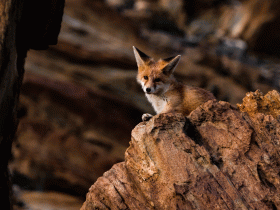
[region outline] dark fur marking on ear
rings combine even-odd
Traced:
[[[141,59],[145,62],[149,61],[151,58],[147,55],[138,49],[139,48],[134,47],[134,48],[139,55]]]
[[[162,59],[167,62],[169,62],[175,58],[177,56],[173,56],[165,59]]]
[[[172,57],[165,59],[164,60],[164,61],[169,62],[162,70],[163,74],[168,75],[172,74],[177,65],[179,61],[181,56],[179,54],[178,56]]]

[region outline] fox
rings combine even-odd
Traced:
[[[154,109],[157,114],[166,113],[181,113],[186,116],[187,116],[195,109],[199,106],[210,100],[217,100],[212,93],[208,91],[198,87],[189,86],[177,81],[173,73],[179,62],[181,55],[176,56],[164,59],[160,59],[156,61],[152,58],[144,53],[134,46],[133,45],[133,49],[138,69],[137,82],[141,85],[144,92],[148,100],[152,105]],[[142,121],[146,121],[150,120],[154,116],[148,113],[142,114]]]

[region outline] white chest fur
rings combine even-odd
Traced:
[[[161,113],[164,108],[165,107],[167,103],[167,99],[164,97],[159,96],[152,94],[145,94],[147,98],[152,105],[157,114]]]

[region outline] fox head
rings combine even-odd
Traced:
[[[145,54],[135,47],[133,45],[133,48],[138,68],[138,72],[137,81],[141,84],[143,89],[146,94],[154,94],[159,95],[165,93],[169,87],[172,79],[173,79],[173,73],[179,61],[181,56],[179,55],[165,59],[160,59],[160,60],[156,62],[153,58],[151,58]]]

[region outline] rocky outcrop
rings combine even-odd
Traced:
[[[232,104],[240,103],[247,92],[259,89],[264,93],[273,89],[280,90],[279,67],[272,62],[252,53],[264,52],[276,55],[278,38],[277,25],[278,18],[277,1],[251,0],[244,1],[190,0],[186,1],[158,0],[137,0],[133,1],[121,0],[66,0],[61,32],[58,39],[58,44],[45,51],[29,51],[25,65],[26,72],[21,92],[19,114],[21,120],[13,147],[14,156],[10,166],[14,173],[13,180],[22,187],[31,190],[55,190],[82,196],[86,193],[91,184],[114,164],[124,160],[124,152],[129,143],[131,130],[140,122],[142,112],[154,112],[136,81],[137,68],[132,49],[133,44],[157,59],[181,54],[182,58],[175,72],[177,78],[186,84],[202,87],[214,93],[218,100],[228,101]],[[40,13],[40,8],[49,8],[57,1],[40,1],[40,6],[35,0],[28,0],[25,7],[33,3],[37,10],[27,10],[24,22],[31,23],[21,29],[19,38],[35,48],[45,48],[47,43],[54,43],[60,23],[51,20],[61,12],[61,4],[51,13]],[[43,31],[48,28],[45,24],[34,27],[39,21],[54,23],[52,35]],[[263,48],[257,48],[270,42],[270,52]],[[41,14],[41,18],[35,19],[32,11]],[[42,6],[41,2],[50,3],[47,7]],[[29,37],[28,32],[33,33]],[[277,63],[277,59],[272,60]]]
[[[90,189],[82,210],[99,209],[276,209],[280,207],[279,162],[279,152],[280,148],[278,142],[280,137],[278,113],[274,110],[262,112],[259,108],[253,113],[242,112],[251,106],[259,107],[267,102],[279,107],[279,94],[275,92],[268,93],[265,97],[259,92],[247,94],[242,105],[241,112],[228,103],[221,101],[210,101],[195,110],[187,117],[177,114],[161,114],[154,117],[148,122],[143,122],[137,125],[132,132],[130,145],[125,154],[125,162],[116,164],[100,178],[96,182]],[[245,102],[251,97],[250,103]]]
[[[280,113],[280,97],[279,93],[275,90],[271,91],[265,95],[258,90],[253,93],[247,93],[245,98],[244,96],[242,104],[237,104],[238,108],[243,112],[246,112],[251,118],[256,117],[258,113],[261,113],[267,115],[272,115],[275,119],[279,119]]]

